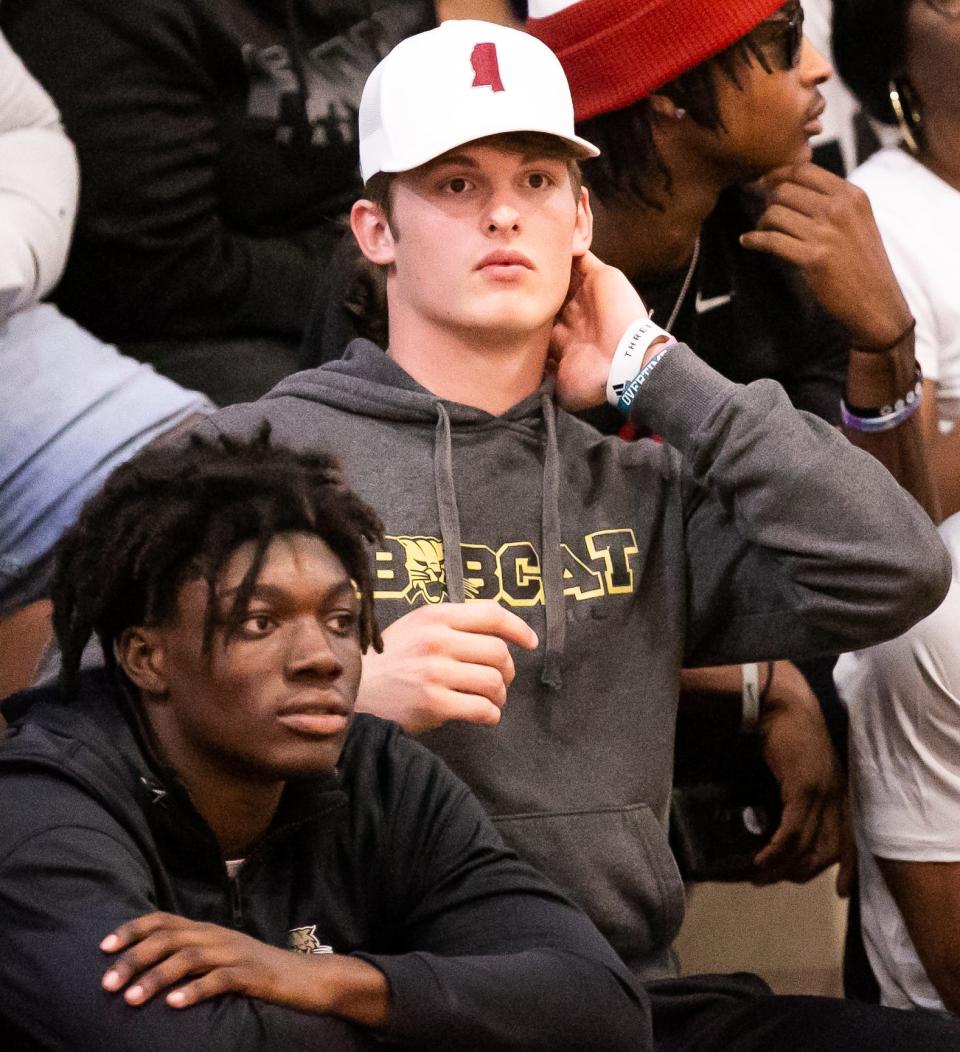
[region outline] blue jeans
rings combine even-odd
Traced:
[[[75,520],[82,505],[96,491],[113,468],[134,454],[139,448],[194,413],[212,409],[202,394],[184,389],[93,337],[49,304],[13,315],[0,329],[0,617],[45,594],[49,568],[47,556],[58,538]]]

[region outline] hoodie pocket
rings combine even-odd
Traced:
[[[503,838],[523,858],[559,885],[592,919],[626,963],[635,971],[663,971],[666,953],[682,922],[685,892],[663,828],[645,803],[628,806],[595,810],[496,816],[494,820]]]

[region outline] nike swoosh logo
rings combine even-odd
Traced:
[[[703,299],[698,289],[695,300],[695,309],[697,314],[703,314],[728,304],[734,296],[734,292],[705,299]]]

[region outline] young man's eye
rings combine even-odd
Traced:
[[[329,618],[329,624],[333,631],[340,635],[347,636],[353,634],[356,629],[358,623],[357,616],[353,611],[338,611]]]
[[[447,180],[444,185],[445,189],[452,194],[462,194],[469,190],[472,185],[469,180],[463,177],[454,177]]]
[[[249,638],[261,637],[269,633],[274,625],[274,619],[269,615],[264,613],[248,615],[242,619],[239,626],[241,633]]]
[[[527,182],[528,186],[534,189],[542,189],[554,184],[554,180],[546,172],[532,172],[527,175]]]

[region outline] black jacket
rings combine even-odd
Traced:
[[[27,692],[7,701],[3,710],[11,725],[0,748],[0,1007],[9,1032],[0,1025],[0,1046],[88,1052],[170,1050],[373,1049],[382,1040],[351,1024],[237,996],[226,996],[183,1010],[170,1009],[161,998],[135,1009],[99,986],[110,959],[97,948],[101,939],[121,922],[157,909],[240,929],[272,945],[356,954],[385,971],[394,1006],[387,1039],[416,1049],[621,1049],[635,1052],[651,1046],[646,1001],[614,954],[582,914],[504,847],[477,802],[440,761],[385,722],[359,715],[351,730],[337,777],[288,785],[273,825],[233,881],[229,878],[213,837],[176,779],[149,763],[123,699],[104,672],[86,673],[76,696],[64,704],[55,690]]]
[[[76,233],[65,276],[55,295],[58,306],[98,336],[119,343],[138,357],[137,344],[160,340],[196,343],[217,338],[258,338],[296,346],[304,330],[316,284],[345,226],[341,224],[360,189],[356,120],[362,85],[377,62],[400,40],[436,24],[431,0],[2,0],[0,21],[13,47],[52,96],[77,147],[83,178]]]

